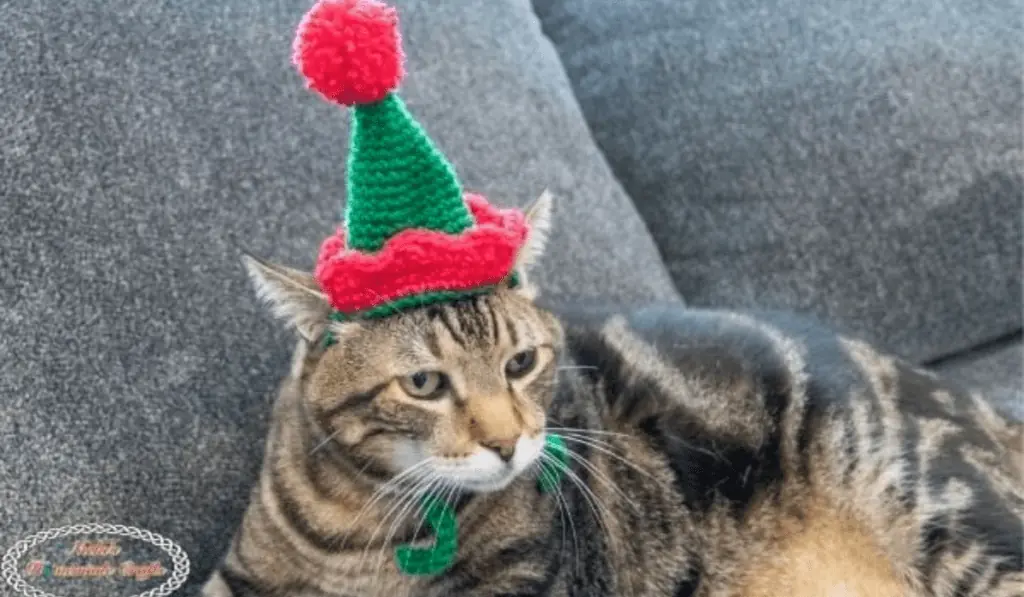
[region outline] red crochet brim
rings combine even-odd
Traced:
[[[408,296],[436,292],[462,292],[497,284],[512,272],[518,252],[527,238],[528,228],[522,211],[492,207],[482,196],[466,193],[464,199],[475,220],[475,226],[457,235],[424,229],[409,229],[396,234],[376,254],[345,250],[344,230],[340,230],[323,242],[315,272],[316,278],[335,309],[344,314],[354,314],[376,308]]]

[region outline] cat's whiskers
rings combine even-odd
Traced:
[[[585,489],[585,496],[589,504],[592,500],[603,508],[603,512],[612,520],[616,520],[607,505],[600,501],[596,494],[570,469],[566,468],[565,471],[581,489]],[[615,540],[602,516],[592,508],[596,518],[612,548],[620,551],[624,548],[619,541]],[[600,473],[586,459],[566,445],[566,452],[569,457],[578,462],[594,473]],[[639,512],[639,507],[605,476],[600,475],[611,488],[619,493],[633,507],[634,511]],[[627,578],[631,577],[631,570],[625,570]],[[632,464],[622,458],[618,458],[627,464]],[[564,439],[573,439],[564,435]],[[630,591],[631,597],[634,592]],[[632,586],[631,582],[627,585]]]
[[[409,502],[392,522],[382,544],[378,560],[377,571],[373,574],[374,578],[378,578],[383,568],[387,561],[388,552],[391,545],[391,541],[397,531],[399,526],[405,519],[407,515],[419,509],[423,509],[422,501],[414,500]],[[417,498],[430,494],[435,491],[435,487],[439,485],[444,486],[444,479],[432,472],[430,481],[426,488],[416,494]],[[416,532],[412,537],[414,538],[421,528],[425,517],[421,514]]]
[[[617,459],[642,474],[651,475],[635,463],[614,451],[620,447],[603,438],[594,436],[599,435],[613,436],[613,438],[620,437],[630,440],[635,438],[622,433],[566,428],[547,428],[556,432],[564,438],[583,443],[600,451],[613,458]]]
[[[418,498],[433,493],[444,504],[451,504],[456,494],[466,488],[458,481],[450,481],[440,476],[435,474],[435,480],[424,490],[417,492]],[[411,542],[415,542],[419,535],[425,521],[425,516],[421,515],[420,519],[414,531],[411,536]],[[387,549],[390,542],[390,535],[385,539],[383,549]],[[435,489],[435,484],[440,487]]]
[[[594,475],[600,481],[606,485],[610,489],[615,492],[636,512],[640,511],[638,505],[630,498],[606,475],[580,454],[567,447],[566,454],[572,459],[579,463]]]
[[[562,529],[562,544],[564,547],[565,537],[565,526],[567,520],[573,537],[573,552],[576,575],[580,572],[578,536],[569,506],[568,502],[563,493],[561,484],[557,483],[552,483],[554,489],[554,493],[559,512]],[[549,482],[556,481],[554,474],[541,466],[538,473]]]
[[[351,534],[355,530],[356,525],[363,515],[367,512],[378,502],[393,489],[401,485],[406,478],[419,473],[420,469],[430,464],[432,459],[428,458],[423,460],[404,470],[394,476],[376,489],[367,502],[357,513],[351,522],[347,526],[347,531],[342,537],[342,545],[346,542]]]
[[[559,433],[564,439],[584,445],[624,464],[640,474],[656,482],[664,488],[667,487],[664,482],[653,475],[642,467],[623,456],[614,452],[616,446],[596,438],[589,438],[575,435],[572,433],[563,431]]]
[[[307,456],[311,456],[332,441],[341,431],[340,428],[329,435],[310,450]]]
[[[427,481],[427,477],[418,477],[414,482],[413,486],[397,494],[388,496],[391,498],[388,502],[387,509],[377,522],[372,533],[364,546],[363,553],[360,560],[360,568],[361,570],[362,562],[371,546],[378,532],[382,527],[410,498],[415,496],[415,489]]]
[[[613,431],[599,431],[591,429],[571,429],[555,427],[549,427],[549,429],[558,431],[559,434],[580,442],[588,441],[603,444],[608,450],[614,450],[614,445],[597,437],[590,436],[590,434],[620,436],[633,439],[634,437],[625,433],[617,433]],[[675,437],[676,440],[685,445],[692,451],[707,455],[720,462],[724,462],[723,456],[715,452],[689,442],[679,437]],[[640,473],[654,480],[650,474],[631,462],[616,454],[608,453],[611,458],[616,458]],[[595,444],[594,449],[599,450]]]
[[[577,474],[568,467],[564,467],[561,462],[549,455],[542,452],[540,457],[553,466],[561,468],[569,480],[581,490],[581,494],[586,501],[604,535],[611,540],[611,535],[605,521],[604,514],[611,515],[608,509]]]
[[[635,436],[629,434],[604,430],[600,430],[568,427],[549,427],[547,429],[552,431],[581,434],[590,435],[610,436],[627,438],[631,438]]]
[[[430,474],[417,478],[413,486],[397,496],[394,503],[381,519],[375,527],[373,532],[367,542],[361,555],[358,568],[361,569],[376,536],[378,532],[383,526],[394,514],[405,511],[407,505],[412,504],[422,495],[422,490],[432,484],[435,478],[433,474]],[[384,544],[383,548],[388,547]]]
[[[425,517],[421,515],[419,521],[411,537],[411,541],[415,541],[417,539],[425,521]],[[441,490],[447,492],[447,483],[438,476],[437,483],[441,486]],[[428,494],[434,490],[433,483],[424,493],[424,495]],[[447,499],[443,499],[443,503],[447,503]]]
[[[566,524],[565,515],[562,508],[561,494],[559,484],[555,483],[556,480],[553,474],[549,473],[546,469],[540,468],[539,473],[545,482],[549,484],[553,487],[555,497],[558,508],[558,512],[560,520],[561,532],[561,541],[560,546],[564,548],[565,538],[565,526]]]
[[[375,527],[369,540],[364,547],[359,560],[358,570],[362,571],[365,563],[369,555],[374,544],[373,540],[388,521],[394,516],[400,519],[407,506],[414,503],[418,494],[414,491],[409,491],[395,497],[393,502],[388,510]],[[386,549],[387,545],[381,544],[380,549]],[[375,572],[372,578],[376,581],[377,575]],[[427,482],[425,479],[420,481],[420,485]]]

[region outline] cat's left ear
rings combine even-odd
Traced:
[[[327,298],[321,291],[313,275],[283,266],[266,262],[246,253],[242,258],[245,266],[260,298],[270,305],[274,314],[295,330],[308,342],[316,342],[330,325],[331,308]]]
[[[513,271],[517,274],[518,284],[512,289],[533,299],[537,296],[537,290],[528,280],[530,272],[537,264],[544,252],[551,228],[553,205],[553,196],[547,189],[525,209],[525,218],[529,228],[525,243],[519,250]]]

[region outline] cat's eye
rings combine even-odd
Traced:
[[[531,348],[520,352],[516,354],[506,362],[505,369],[506,376],[512,379],[522,377],[531,371],[535,364],[536,360],[536,350]]]
[[[420,371],[400,379],[400,384],[405,392],[412,396],[417,398],[430,399],[439,397],[442,392],[447,388],[447,377],[442,373],[434,371]]]

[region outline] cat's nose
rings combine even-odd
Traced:
[[[518,437],[511,437],[502,439],[492,439],[480,442],[483,446],[495,452],[503,461],[507,462],[511,461],[514,455]]]

